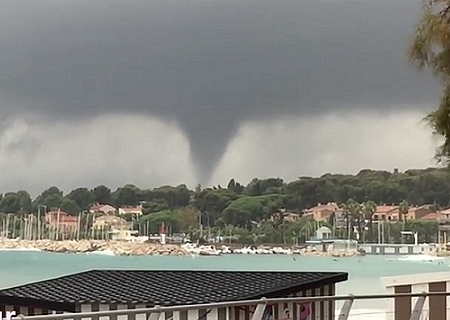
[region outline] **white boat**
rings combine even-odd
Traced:
[[[257,254],[272,254],[272,251],[267,247],[261,246],[257,248],[256,251]]]
[[[221,255],[221,251],[216,249],[214,246],[200,246],[199,249],[199,255],[208,256],[219,256]]]
[[[221,253],[224,254],[231,254],[234,252],[229,248],[231,247],[225,246],[223,245],[220,250],[221,250]]]
[[[281,247],[276,247],[272,248],[273,255],[274,254],[285,254],[287,253],[286,250],[285,250]]]
[[[181,247],[189,253],[189,254],[194,255],[198,255],[200,252],[200,248],[195,244],[189,243],[187,243],[181,246]]]
[[[249,247],[243,247],[245,248],[235,250],[235,252],[238,251],[237,253],[246,254],[255,254],[257,253],[256,250]]]

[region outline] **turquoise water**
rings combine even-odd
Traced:
[[[275,270],[298,271],[344,271],[349,273],[349,281],[338,285],[337,294],[385,293],[384,289],[380,281],[380,277],[421,273],[450,271],[450,259],[434,260],[426,259],[421,261],[419,256],[411,257],[375,256],[334,259],[330,257],[314,257],[300,256],[296,257],[279,255],[226,255],[218,257],[209,257],[147,256],[137,256],[133,257],[92,254],[66,254],[26,251],[0,251],[0,287],[7,287],[91,269],[108,268],[149,269],[170,270],[168,269],[203,270]],[[384,309],[385,301],[355,303],[355,308],[366,309]]]

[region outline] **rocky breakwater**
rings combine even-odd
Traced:
[[[107,252],[116,255],[187,255],[188,253],[178,245],[167,245],[147,243],[112,241],[89,240],[73,241],[30,240],[13,240],[9,239],[0,241],[0,249],[7,250],[38,250],[50,252],[71,253]]]

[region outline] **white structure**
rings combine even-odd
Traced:
[[[445,292],[450,290],[450,272],[440,272],[438,273],[418,274],[412,275],[388,277],[381,279],[386,288],[389,294],[410,293],[433,292]],[[422,313],[422,319],[435,320],[450,320],[450,296],[431,296],[426,298]],[[411,313],[418,298],[402,297],[397,297],[394,299],[389,299],[387,309],[387,320],[394,320],[409,319]]]
[[[118,241],[134,241],[135,237],[134,235],[138,233],[138,231],[136,230],[118,229],[117,229],[110,231],[111,239],[111,240]]]
[[[137,215],[139,216],[143,214],[142,207],[142,205],[137,205],[139,206],[127,206],[121,207],[118,209],[118,213],[121,215],[130,214]]]
[[[95,204],[89,208],[89,212],[93,214],[96,213],[110,214],[114,214],[117,212],[116,208],[110,205],[106,204]]]
[[[332,236],[332,232],[328,227],[322,226],[323,227],[319,227],[316,232],[316,238],[317,240],[326,239],[330,239]]]

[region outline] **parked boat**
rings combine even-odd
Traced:
[[[216,249],[214,246],[200,246],[199,249],[199,255],[206,256],[219,256],[221,255],[221,251]]]

